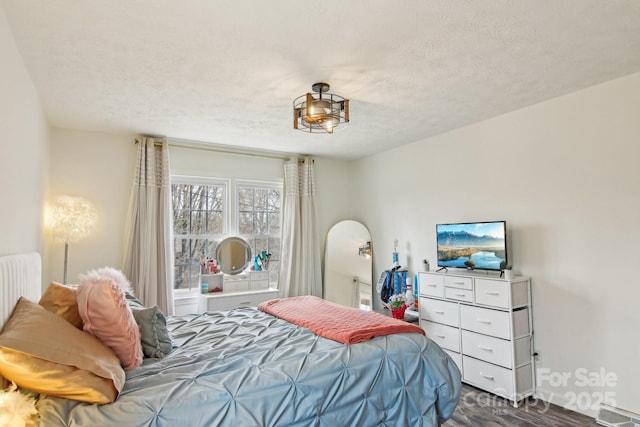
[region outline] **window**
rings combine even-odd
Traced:
[[[266,254],[270,254],[268,267],[271,282],[277,282],[280,258],[281,238],[281,201],[282,189],[281,185],[262,183],[254,183],[246,181],[238,181],[237,185],[238,225],[238,232],[251,246],[254,257],[258,255],[262,257]]]
[[[215,250],[218,243],[227,235],[227,202],[228,184],[223,181],[208,180],[199,182],[193,178],[191,183],[187,183],[184,178],[172,178],[172,196],[174,231],[175,275],[174,289],[181,289],[190,290],[199,288],[199,270],[200,262],[208,257],[215,258]]]
[[[271,283],[277,283],[280,258],[281,232],[281,207],[282,185],[278,183],[239,180],[231,181],[180,176],[172,176],[172,194],[174,229],[175,277],[174,290],[199,290],[199,280],[200,262],[208,257],[215,258],[215,250],[220,241],[229,236],[236,235],[245,239],[251,246],[253,255],[271,254],[269,263],[270,279]],[[236,203],[228,203],[228,199],[233,199]]]

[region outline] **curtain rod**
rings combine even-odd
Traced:
[[[295,156],[301,157],[298,155],[287,155],[276,153],[263,152],[244,150],[229,146],[222,146],[200,141],[188,140],[147,135],[143,135],[144,137],[148,137],[156,139],[163,139],[167,141],[169,146],[173,147],[215,152],[229,154],[249,156],[253,157],[272,158],[286,161]],[[161,142],[157,141],[156,140],[155,145],[161,145]],[[138,138],[136,138],[134,143],[138,144]]]
[[[282,160],[289,160],[292,155],[285,155],[278,153],[274,153],[245,150],[239,149],[235,147],[223,146],[218,146],[203,142],[170,138],[166,138],[169,145],[175,147],[193,149],[238,155],[242,155],[254,157],[272,158]]]

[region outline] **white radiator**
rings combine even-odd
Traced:
[[[598,415],[596,420],[598,424],[610,427],[640,427],[640,415],[608,405],[602,404],[600,407]]]
[[[0,328],[2,327],[11,314],[16,303],[20,296],[24,296],[34,302],[38,302],[41,295],[41,259],[39,253],[23,254],[0,257]]]
[[[29,253],[27,254],[13,255],[0,257],[0,332],[12,313],[16,303],[20,296],[24,296],[34,302],[38,302],[41,295],[41,256],[37,253]],[[6,387],[6,381],[0,376],[0,391]]]

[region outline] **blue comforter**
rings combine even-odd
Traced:
[[[92,405],[48,396],[39,401],[40,425],[45,426],[290,426],[436,426],[451,416],[458,402],[460,391],[460,373],[454,363],[436,344],[419,334],[401,334],[379,337],[363,343],[347,345],[320,337],[307,330],[259,311],[253,306],[229,311],[170,317],[168,323],[175,349],[163,359],[146,359],[144,365],[128,372],[125,385],[116,402],[105,405]]]

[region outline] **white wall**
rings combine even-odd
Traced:
[[[133,136],[52,128],[50,193],[52,197],[63,195],[79,196],[87,199],[93,203],[98,213],[98,219],[95,232],[81,242],[69,244],[67,282],[77,283],[79,274],[95,268],[109,266],[121,269],[124,250],[123,238],[125,221],[133,178],[136,154]],[[47,244],[49,249],[44,272],[44,280],[63,282],[64,244],[48,240]]]
[[[4,11],[0,6],[0,78],[0,198],[3,208],[0,213],[0,255],[36,251],[42,253],[44,248],[43,233],[43,213],[48,181],[49,127],[44,116],[39,98],[25,67],[7,23]]]
[[[564,403],[575,395],[592,404],[605,392],[613,392],[618,406],[640,414],[640,401],[637,390],[640,374],[638,329],[640,325],[640,287],[634,269],[640,258],[640,119],[640,73],[626,77],[358,161],[353,164],[351,194],[358,209],[357,214],[370,229],[376,250],[374,264],[376,274],[390,266],[394,238],[399,239],[400,262],[414,272],[420,270],[422,258],[428,258],[434,267],[436,256],[435,223],[507,219],[511,258],[515,271],[532,277],[535,337],[535,347],[541,356],[538,368],[571,375],[564,386],[555,387],[547,380],[538,385],[541,397]],[[594,374],[604,370],[617,376],[615,387],[581,387],[578,368]],[[580,411],[594,414],[584,404]]]
[[[94,202],[99,216],[97,231],[84,241],[69,246],[68,282],[77,282],[78,275],[96,267],[109,266],[122,269],[124,227],[134,172],[136,152],[133,135],[119,135],[54,128],[52,132],[51,163],[51,197],[64,194],[84,197]],[[170,147],[170,163],[172,172],[222,178],[237,178],[270,181],[283,181],[283,160],[222,153],[218,152],[177,147]],[[316,175],[319,203],[323,208],[319,213],[319,232],[323,241],[330,227],[339,220],[348,217],[347,176],[347,162],[337,160],[317,158],[316,163]],[[62,281],[64,244],[48,241],[49,253],[44,279]]]

